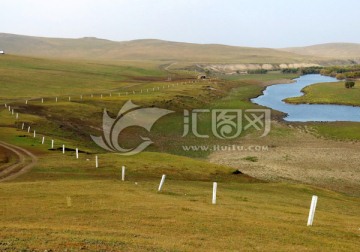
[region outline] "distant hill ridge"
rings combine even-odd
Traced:
[[[360,44],[356,43],[327,43],[325,44],[321,44],[309,46],[301,47],[284,48],[283,51],[285,51],[297,54],[306,55],[317,57],[326,57],[338,59],[346,59],[351,60],[353,59],[358,61],[360,58]]]
[[[285,63],[308,62],[315,60],[313,57],[306,56],[302,56],[292,53],[266,48],[239,47],[213,44],[199,44],[175,42],[165,41],[153,39],[147,39],[119,42],[90,37],[75,39],[53,38],[37,37],[0,33],[0,49],[10,54],[29,56],[63,58],[72,58],[102,60],[140,60],[175,61],[217,63]]]
[[[330,58],[344,60],[360,56],[360,44],[346,44],[344,43],[319,45],[299,48],[291,48],[279,49],[244,47],[215,44],[201,44],[174,42],[152,39],[144,39],[119,42],[91,37],[86,37],[77,39],[37,37],[11,34],[5,33],[0,33],[0,49],[10,54],[29,56],[74,59],[111,60],[144,60],[167,61],[193,62],[206,63],[249,63],[260,64],[273,63],[273,64],[312,63],[327,62]]]

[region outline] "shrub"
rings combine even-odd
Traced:
[[[264,69],[257,69],[253,70],[248,70],[248,74],[267,74],[268,70]]]
[[[355,82],[353,81],[346,81],[345,83],[345,87],[348,88],[353,88],[355,86]]]
[[[338,73],[336,76],[336,77],[338,80],[342,80],[345,79],[345,75],[341,73]]]

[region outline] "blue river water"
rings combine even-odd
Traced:
[[[345,105],[309,104],[289,104],[282,101],[286,98],[302,96],[304,94],[300,91],[305,87],[316,83],[325,82],[337,82],[336,78],[329,77],[316,74],[311,74],[309,75],[305,75],[295,79],[296,83],[286,84],[278,84],[269,86],[264,90],[262,95],[251,100],[254,103],[264,106],[286,113],[288,115],[283,119],[287,121],[302,122],[321,121],[325,122],[336,121],[347,121],[360,122],[360,107],[349,106]]]

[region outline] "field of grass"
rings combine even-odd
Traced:
[[[315,129],[316,132],[319,136],[327,138],[345,141],[359,141],[360,139],[360,127],[359,123],[353,122],[328,122],[324,123],[312,123],[310,124],[313,129]]]
[[[359,245],[359,217],[357,213],[360,206],[360,200],[356,198],[310,186],[275,183],[263,183],[243,175],[233,175],[231,168],[166,154],[145,152],[135,157],[124,157],[114,154],[99,154],[100,167],[96,169],[94,165],[94,153],[81,153],[77,161],[73,152],[48,151],[48,143],[44,146],[30,136],[19,131],[1,127],[1,139],[29,149],[39,156],[39,163],[31,172],[21,177],[14,182],[1,184],[0,198],[3,206],[0,210],[1,220],[0,224],[2,241],[0,245],[0,250],[50,250],[57,251],[66,247],[69,251],[87,250],[92,251],[167,251],[252,250],[268,250],[272,251],[299,250],[322,251],[335,250],[354,251]],[[319,195],[319,200],[313,227],[306,227],[307,218],[310,201],[313,194]],[[218,181],[218,192],[217,205],[211,205],[212,181]],[[157,189],[161,174],[167,175],[163,191],[159,193]],[[126,182],[120,181],[121,165],[126,165]]]
[[[293,103],[298,104],[302,103],[317,104],[336,104],[347,105],[360,106],[360,82],[356,82],[355,87],[350,89],[346,88],[343,81],[338,83],[321,83],[312,85],[305,87],[302,91],[305,95],[298,97],[294,97],[284,100],[289,103]]]
[[[4,106],[0,106],[0,139],[31,151],[38,157],[38,162],[30,172],[11,182],[0,183],[0,217],[0,251],[61,251],[66,248],[70,251],[208,251],[260,250],[281,251],[325,251],[332,250],[355,251],[359,245],[359,198],[309,185],[281,183],[270,183],[256,179],[244,174],[233,174],[236,168],[218,164],[211,164],[205,159],[211,152],[185,152],[181,145],[226,144],[238,143],[257,132],[249,131],[236,141],[219,140],[212,136],[207,139],[196,138],[191,134],[183,139],[183,109],[246,108],[260,108],[248,100],[260,93],[266,82],[290,77],[277,73],[260,77],[249,75],[241,79],[208,81],[189,83],[187,78],[166,82],[167,73],[162,72],[155,63],[133,63],[131,68],[121,65],[97,65],[91,68],[92,63],[45,60],[17,57],[7,55],[0,68],[4,73],[0,79],[0,102],[7,102],[21,115],[17,121]],[[90,134],[101,135],[102,109],[106,108],[114,118],[121,107],[128,100],[143,106],[154,106],[176,111],[155,124],[150,136],[155,144],[139,155],[127,157],[105,152],[90,141]],[[280,138],[289,137],[290,142],[298,129],[274,124],[271,136]],[[320,196],[313,227],[306,227],[310,201],[313,194]],[[208,113],[199,117],[199,128],[203,134],[211,134],[211,119]],[[140,141],[132,136],[136,129],[125,131],[122,140],[126,144],[133,145]],[[219,183],[217,205],[211,205],[212,184],[215,180]],[[14,157],[9,158],[5,151],[0,148],[0,170],[3,163],[14,162]],[[20,129],[23,122],[37,131],[37,137]],[[167,175],[163,191],[159,193],[157,189],[162,173]],[[121,181],[120,174],[122,165],[126,165],[126,182]],[[50,150],[50,139],[55,139],[55,150]],[[64,155],[60,152],[62,144],[69,148]],[[99,168],[95,169],[95,154],[99,157]],[[79,159],[75,158],[74,148],[80,149]],[[45,145],[41,144],[41,136],[46,136]],[[149,136],[148,132],[139,130],[142,136]],[[33,97],[26,106],[24,99]],[[41,104],[40,96],[46,98]],[[51,74],[57,71],[60,77]],[[70,103],[67,95],[73,96]],[[79,94],[85,94],[81,100]]]
[[[65,61],[23,57],[10,55],[3,55],[0,59],[0,103],[7,102],[17,99],[28,99],[53,96],[96,94],[101,92],[121,89],[130,85],[130,87],[136,78],[139,83],[142,78],[160,80],[166,78],[166,73],[160,70],[155,63],[137,62],[111,63],[76,61]]]
[[[356,251],[359,246],[359,200],[328,191],[299,185],[277,184],[249,184],[230,182],[219,183],[217,205],[211,205],[212,182],[172,180],[171,175],[165,183],[163,192],[157,193],[158,180],[134,180],[130,177],[128,181],[122,183],[116,176],[111,180],[65,180],[9,183],[1,184],[0,234],[2,238],[0,246],[1,251],[35,250],[39,251],[50,250],[57,251],[66,248],[70,251],[225,251],[257,250],[278,251]],[[306,226],[311,194],[318,194],[319,200],[313,227]]]
[[[39,157],[39,163],[31,172],[19,178],[14,182],[1,184],[0,198],[3,206],[0,210],[1,220],[1,250],[60,250],[65,247],[71,251],[87,250],[94,251],[184,251],[235,250],[249,249],[278,251],[279,250],[353,250],[359,245],[358,236],[358,227],[359,217],[357,213],[360,203],[359,199],[309,186],[261,182],[243,175],[233,175],[233,168],[162,153],[147,152],[131,157],[124,157],[114,154],[99,154],[100,168],[94,168],[94,153],[80,153],[80,157],[77,161],[73,150],[63,154],[59,151],[49,151],[49,140],[43,145],[29,134],[3,125],[0,129],[1,139],[30,150]],[[319,201],[315,219],[315,227],[306,227],[307,217],[310,199],[313,194],[319,195]],[[212,181],[217,181],[219,185],[217,205],[211,205]],[[167,175],[163,193],[156,192],[161,174]],[[126,165],[126,182],[120,180],[120,170],[121,165]],[[69,139],[68,146],[75,147],[76,142]],[[92,151],[85,148],[81,147],[79,151]],[[56,138],[56,143],[64,140]]]
[[[15,86],[0,86],[1,93],[8,93],[8,97],[13,97],[14,103],[12,103],[13,108],[21,113],[17,127],[23,123],[37,129],[38,133],[54,137],[76,139],[82,145],[89,145],[96,149],[90,138],[90,134],[101,135],[102,119],[103,108],[106,108],[110,115],[115,116],[124,103],[129,100],[136,104],[146,106],[154,106],[176,111],[176,113],[159,120],[152,130],[152,140],[156,143],[148,150],[165,152],[173,154],[197,157],[206,157],[209,153],[208,151],[200,152],[189,152],[183,150],[182,145],[203,144],[213,145],[220,142],[212,135],[210,114],[204,114],[199,119],[199,127],[203,133],[210,135],[210,139],[197,139],[191,133],[185,138],[181,137],[183,130],[183,109],[239,108],[243,109],[259,107],[249,102],[248,97],[254,96],[260,92],[262,88],[259,81],[250,80],[242,81],[228,81],[218,80],[210,82],[204,81],[189,84],[187,79],[169,82],[151,80],[154,76],[152,71],[148,69],[148,81],[135,81],[139,76],[130,77],[129,81],[119,84],[117,89],[109,90],[110,86],[106,86],[106,81],[115,77],[118,73],[113,75],[109,72],[108,76],[102,77],[98,82],[94,82],[88,87],[83,88],[82,83],[77,76],[82,72],[83,63],[71,62],[70,66],[75,75],[70,78],[78,80],[78,84],[69,86],[67,80],[59,80],[59,88],[68,87],[67,93],[72,97],[70,103],[68,97],[48,83],[42,80],[38,82],[32,81],[23,90],[19,90],[23,83],[19,83],[19,89]],[[14,57],[17,66],[21,65],[20,69],[26,71],[29,66],[36,66],[38,60],[26,58],[23,63],[21,58]],[[26,97],[21,96],[25,92],[33,93],[33,97],[44,97],[44,104],[40,98],[33,98],[25,104]],[[125,132],[124,139],[129,145],[138,140],[127,137]],[[274,74],[271,79],[282,78],[287,75]],[[42,60],[49,63],[49,69],[53,64],[52,60]],[[4,118],[10,118],[4,110]],[[54,69],[63,67],[55,65]],[[43,93],[35,91],[43,89]],[[50,94],[42,96],[46,91]],[[58,102],[55,102],[55,97],[58,97]],[[79,94],[83,94],[82,101]],[[51,75],[46,77],[51,80]],[[93,87],[97,84],[97,89]],[[90,94],[95,94],[92,98]]]

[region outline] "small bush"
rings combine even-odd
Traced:
[[[264,69],[256,69],[254,70],[248,70],[248,74],[267,74],[268,72],[268,70]]]
[[[353,88],[355,86],[355,82],[353,81],[346,81],[345,83],[345,87],[348,88]]]
[[[341,73],[339,73],[336,75],[336,79],[341,80],[345,79],[345,75]]]

